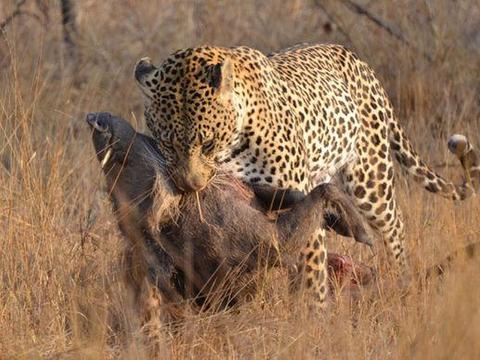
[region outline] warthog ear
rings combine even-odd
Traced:
[[[222,93],[227,93],[233,90],[234,72],[232,59],[227,57],[223,62],[213,65],[210,70],[210,83],[213,88]]]

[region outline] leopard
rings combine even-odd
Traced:
[[[225,47],[207,45],[179,50],[170,55],[159,65],[154,65],[150,58],[142,58],[135,65],[134,78],[142,94],[146,125],[158,141],[169,165],[169,174],[179,189],[188,192],[200,192],[215,175],[220,166],[248,184],[269,184],[280,189],[294,188],[308,193],[318,184],[333,181],[340,184],[374,232],[382,239],[399,275],[408,278],[409,270],[403,217],[396,198],[394,158],[401,167],[428,191],[451,200],[465,200],[476,192],[468,181],[458,185],[436,173],[417,153],[394,112],[392,104],[373,68],[344,46],[333,44],[302,44],[268,54],[247,46]],[[309,238],[299,257],[299,270],[304,272],[316,299],[323,303],[326,298],[326,232],[323,228],[315,238]],[[456,138],[449,145],[456,153],[468,174],[479,175],[474,163],[463,159],[468,150],[470,159],[474,150],[467,137]]]

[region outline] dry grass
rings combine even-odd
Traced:
[[[2,285],[0,289],[0,358],[103,358],[107,357],[140,358],[145,356],[120,278],[117,264],[122,244],[103,186],[103,182],[83,119],[85,112],[105,110],[130,118],[142,130],[142,104],[131,74],[134,62],[146,54],[159,61],[175,49],[206,42],[224,45],[246,44],[267,51],[305,41],[340,42],[356,49],[378,72],[392,98],[400,118],[420,153],[433,164],[454,161],[446,152],[445,137],[452,132],[465,132],[479,145],[480,94],[480,8],[477,1],[368,1],[370,9],[402,29],[407,37],[434,56],[432,64],[334,0],[322,2],[348,36],[324,26],[326,18],[311,0],[182,1],[78,0],[79,62],[72,66],[65,61],[57,2],[44,2],[49,9],[45,24],[25,15],[14,20],[0,38],[0,262]],[[166,335],[161,346],[163,357],[180,358],[480,358],[480,261],[451,272],[443,283],[414,280],[410,293],[403,299],[386,269],[376,289],[365,291],[355,303],[344,296],[334,299],[326,316],[316,319],[285,307],[285,289],[272,280],[255,300],[236,312],[193,316],[176,336]],[[471,241],[479,240],[478,198],[457,205],[434,196],[399,177],[400,201],[405,215],[413,272],[418,274],[447,253]],[[332,247],[379,265],[384,247],[378,241],[375,258],[350,241],[331,241]],[[13,0],[0,4],[0,19],[10,12]],[[439,169],[448,176],[459,173],[458,168]],[[33,0],[25,8],[38,13]]]

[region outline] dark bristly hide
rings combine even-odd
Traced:
[[[294,194],[288,205],[292,208],[278,214],[274,220],[266,214],[265,204],[254,195],[259,191],[254,191],[226,174],[219,173],[204,190],[198,193],[180,194],[166,174],[163,159],[152,139],[135,131],[128,122],[108,113],[92,113],[87,116],[87,121],[92,129],[93,144],[107,180],[108,187],[120,228],[127,238],[127,278],[146,317],[154,316],[160,303],[171,310],[169,315],[176,314],[179,304],[186,299],[195,299],[196,303],[203,306],[231,306],[248,293],[254,286],[261,269],[282,264],[287,267],[292,266],[306,240],[313,234],[324,219],[324,208],[326,201],[335,202],[343,210],[344,222],[357,239],[367,243],[369,239],[360,217],[344,194],[334,186],[328,184],[320,185],[307,195]],[[143,294],[150,294],[156,301],[141,299]],[[276,189],[264,189],[262,194],[272,194]]]

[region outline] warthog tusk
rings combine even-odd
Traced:
[[[107,163],[111,157],[112,153],[112,149],[110,148],[109,148],[106,153],[102,161],[101,162],[101,168],[103,169],[104,167]]]

